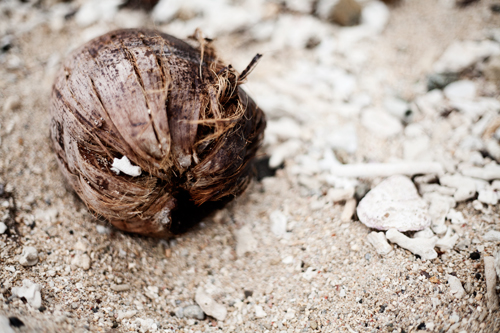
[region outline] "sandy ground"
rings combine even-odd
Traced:
[[[365,239],[371,230],[358,221],[341,223],[342,203],[331,203],[325,195],[329,187],[313,172],[308,178],[296,170],[306,164],[297,157],[315,154],[314,134],[331,131],[346,123],[355,124],[358,143],[355,153],[337,153],[344,162],[385,161],[401,157],[403,138],[379,139],[363,130],[358,115],[337,114],[333,106],[341,97],[323,94],[307,76],[290,83],[289,78],[304,72],[303,68],[341,68],[356,77],[356,90],[369,93],[372,105],[379,103],[388,92],[410,101],[425,92],[426,75],[432,72],[433,63],[453,41],[483,38],[489,29],[500,27],[500,16],[491,13],[490,6],[496,1],[482,1],[461,9],[454,7],[452,1],[408,0],[390,8],[390,18],[383,32],[343,48],[339,45],[326,60],[315,50],[283,43],[255,40],[248,29],[219,33],[215,42],[221,56],[241,70],[258,51],[265,56],[250,78],[248,90],[266,110],[271,121],[290,116],[301,126],[297,137],[302,143],[295,156],[285,159],[285,168],[261,182],[254,182],[240,198],[187,233],[172,240],[157,240],[125,234],[93,218],[84,205],[65,185],[51,148],[48,109],[51,84],[60,62],[68,52],[90,38],[115,28],[142,25],[181,35],[189,24],[154,24],[150,16],[140,11],[120,10],[113,19],[82,27],[75,22],[75,14],[61,20],[47,2],[35,5],[13,1],[0,2],[0,36],[13,35],[12,48],[0,55],[0,106],[8,104],[0,113],[0,177],[3,218],[9,229],[0,238],[1,313],[9,317],[18,317],[24,324],[14,332],[126,332],[130,331],[201,332],[219,331],[228,332],[272,331],[293,332],[411,332],[421,329],[433,332],[492,332],[500,330],[500,314],[487,310],[483,261],[471,259],[470,254],[478,250],[482,256],[495,254],[499,243],[481,241],[486,230],[498,228],[499,218],[497,206],[479,213],[467,201],[454,208],[462,212],[468,222],[461,227],[460,239],[478,240],[462,250],[453,249],[432,260],[422,260],[397,245],[389,256],[381,257]],[[181,318],[175,314],[178,309],[194,304],[197,287],[202,288],[229,311],[225,320]],[[21,299],[11,297],[12,287],[21,286],[24,278],[41,285],[42,307],[35,309]],[[270,213],[281,211],[288,219],[286,234],[278,237],[271,230]],[[35,266],[23,267],[17,260],[24,246],[33,246],[38,250],[39,261]],[[449,290],[446,276],[451,274],[459,278],[466,290],[465,297],[457,298]],[[498,91],[476,77],[482,94],[498,98]],[[237,241],[245,237],[252,245],[247,254],[236,253]],[[341,28],[322,22],[326,36],[340,37]],[[279,12],[279,6],[269,6],[270,15],[308,16],[295,12]],[[450,152],[447,137],[438,135],[433,143]],[[84,270],[75,260],[85,254],[90,258],[90,269]],[[279,142],[268,140],[261,154],[271,153]],[[259,97],[269,86],[278,101]],[[116,285],[128,285],[124,291],[116,291]]]

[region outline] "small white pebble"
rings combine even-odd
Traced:
[[[132,165],[129,159],[125,156],[124,156],[120,159],[114,158],[112,165],[111,170],[117,174],[121,172],[130,176],[135,177],[140,176],[142,171],[141,172],[141,167]]]
[[[109,232],[109,228],[101,225],[96,225],[96,229],[99,234],[108,234]]]
[[[19,263],[24,266],[32,266],[38,263],[38,253],[36,249],[36,248],[29,246],[23,248],[21,256],[19,258]]]
[[[4,222],[0,222],[0,234],[6,233],[5,232],[7,229],[7,227],[5,223]]]

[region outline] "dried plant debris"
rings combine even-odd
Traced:
[[[93,40],[73,52],[64,63],[58,74],[53,88],[51,108],[52,118],[51,132],[60,167],[77,193],[93,212],[105,218],[121,230],[155,236],[163,236],[182,231],[213,207],[219,207],[241,193],[248,185],[252,172],[251,161],[261,143],[266,122],[263,112],[240,87],[259,59],[259,54],[239,76],[231,66],[221,62],[208,42],[196,31],[194,38],[201,44],[197,49],[178,39],[154,30],[139,29],[114,31]]]

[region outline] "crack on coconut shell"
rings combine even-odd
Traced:
[[[162,237],[183,232],[214,210],[222,207],[246,189],[253,172],[251,162],[262,142],[266,121],[263,112],[240,87],[260,59],[258,54],[239,76],[232,67],[220,62],[209,42],[198,32],[199,49],[171,36],[146,28],[115,31],[94,39],[76,51],[66,60],[55,81],[51,104],[52,119],[51,134],[61,170],[84,203],[97,217],[106,219],[118,228],[130,232]],[[139,176],[116,175],[110,168],[113,158],[120,158],[125,155],[144,172]],[[134,96],[140,96],[140,100],[129,100]]]

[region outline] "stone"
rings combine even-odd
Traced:
[[[424,260],[431,260],[437,258],[437,252],[433,249],[438,240],[437,237],[428,238],[430,239],[420,238],[412,239],[399,232],[395,229],[390,229],[386,232],[386,236],[388,240],[399,245],[399,246],[408,250],[416,255],[418,255]]]
[[[96,225],[96,231],[100,234],[109,234],[110,231],[108,227],[101,225]]]
[[[253,233],[249,226],[245,225],[240,229],[235,232],[236,244],[236,256],[241,257],[248,253],[254,251],[258,244],[256,240],[253,235]]]
[[[496,205],[498,202],[498,196],[496,192],[492,190],[481,190],[480,192],[479,190],[478,200],[483,203],[485,204]]]
[[[431,229],[432,228],[426,228],[422,230],[417,232],[413,235],[413,238],[431,238],[435,236],[435,235]]]
[[[440,238],[436,243],[435,246],[440,248],[441,251],[445,252],[451,250],[455,245],[459,238],[458,234],[453,234],[453,232],[452,228],[448,228],[448,229],[444,237]]]
[[[347,222],[351,221],[352,217],[353,216],[356,209],[356,203],[357,205],[356,199],[352,198],[352,199],[347,200],[344,206],[344,208],[341,215],[341,222]]]
[[[19,263],[24,266],[32,266],[38,263],[38,253],[35,247],[27,246],[23,248],[22,252],[19,258]]]
[[[376,250],[378,254],[384,256],[388,254],[393,250],[392,247],[387,241],[385,234],[382,232],[376,232],[374,231],[367,235],[367,239],[373,246]]]
[[[497,164],[493,162],[489,164],[482,168],[476,167],[472,167],[461,169],[461,173],[465,176],[481,179],[488,181],[500,179],[500,165]]]
[[[271,230],[274,235],[278,237],[280,237],[284,236],[287,230],[287,217],[280,211],[273,211],[270,215],[269,217],[271,222]]]
[[[500,242],[500,231],[490,230],[483,236],[483,239],[486,241],[496,242]]]
[[[224,321],[227,315],[227,310],[225,306],[216,302],[213,298],[200,287],[196,291],[195,299],[196,303],[200,306],[204,313],[220,321]]]
[[[131,161],[126,157],[128,156],[124,156],[120,159],[114,158],[113,161],[112,165],[110,169],[118,175],[120,174],[120,172],[133,177],[137,177],[141,175],[142,171],[140,167],[132,165]]]
[[[354,187],[351,187],[347,188],[332,188],[328,189],[328,191],[326,197],[329,201],[336,202],[343,201],[351,199],[354,195],[355,189]]]
[[[461,100],[465,99],[470,100],[474,99],[476,96],[476,87],[474,82],[469,80],[461,80],[452,83],[445,87],[443,91],[445,96],[450,100]]]
[[[383,105],[386,111],[390,114],[394,116],[407,124],[411,120],[413,113],[410,108],[407,102],[401,99],[392,96],[384,99]]]
[[[355,125],[352,122],[334,129],[331,132],[327,134],[326,139],[328,146],[334,150],[342,150],[346,152],[351,154],[356,152],[358,145],[358,137]]]
[[[372,109],[368,109],[363,112],[361,116],[361,122],[364,127],[372,133],[377,136],[383,138],[388,138],[396,135],[402,132],[403,128],[402,124],[398,119],[391,115],[383,111],[379,110]]]
[[[182,316],[186,317],[187,318],[191,318],[195,319],[202,320],[205,318],[205,314],[201,308],[197,305],[190,305],[180,309],[182,309]]]
[[[40,290],[42,285],[34,283],[27,279],[22,280],[22,287],[13,287],[11,290],[12,295],[19,298],[24,297],[27,301],[29,305],[36,309],[38,309],[42,304],[41,294]]]
[[[77,267],[79,267],[86,271],[90,269],[90,265],[91,261],[89,256],[86,254],[80,254],[82,255],[77,255],[72,259],[71,264]]]
[[[475,183],[472,178],[461,176],[463,175],[456,174],[452,175],[446,174],[438,178],[440,179],[440,184],[445,186],[457,189],[453,196],[456,201],[459,202],[465,201],[475,197],[477,188]]]
[[[354,0],[320,0],[317,6],[317,13],[319,17],[325,20],[338,24],[342,26],[351,26],[356,25],[360,23],[361,13],[361,6]]]
[[[0,234],[4,234],[7,229],[7,227],[5,223],[4,222],[0,222]]]
[[[457,211],[453,209],[450,209],[446,217],[447,219],[451,221],[452,224],[462,224],[467,223],[464,217],[462,212]]]
[[[485,256],[483,260],[484,260],[484,265],[486,286],[487,292],[486,291],[487,301],[487,307],[489,311],[494,311],[499,309],[499,303],[498,296],[496,292],[497,276],[495,269],[495,258],[491,256]]]
[[[370,228],[374,228],[380,230],[386,230],[394,228],[400,231],[419,231],[431,225],[431,219],[427,210],[427,204],[418,194],[414,184],[409,178],[405,176],[395,175],[385,180],[366,194],[366,196],[358,203],[357,214],[360,221]]]
[[[449,290],[452,295],[454,295],[455,298],[459,299],[463,297],[466,293],[462,285],[462,284],[458,278],[452,275],[448,275],[447,278],[449,286]]]
[[[137,313],[137,311],[135,310],[131,310],[127,311],[118,311],[117,320],[119,321],[123,319],[128,319],[134,317]]]
[[[130,290],[130,285],[128,284],[111,284],[110,289],[111,289],[117,292],[127,291]]]
[[[261,305],[255,305],[255,317],[258,318],[263,318],[267,316],[266,312],[263,309]]]
[[[497,274],[497,277],[500,277],[500,250],[496,252],[495,258],[495,262],[494,262],[496,274]]]
[[[430,140],[428,136],[422,136],[410,139],[404,141],[403,146],[403,155],[405,160],[420,160],[423,155],[429,151],[430,144]]]
[[[7,333],[15,333],[15,331],[10,327],[10,323],[9,318],[3,315],[0,315],[0,332]]]
[[[289,140],[273,149],[271,155],[269,162],[269,167],[273,169],[277,168],[284,163],[286,159],[295,155],[300,149],[302,145],[301,141],[296,139],[291,139],[293,140]]]
[[[443,54],[434,65],[434,71],[438,73],[458,73],[486,58],[500,54],[500,44],[489,40],[477,41],[457,41],[453,43],[447,48]]]

